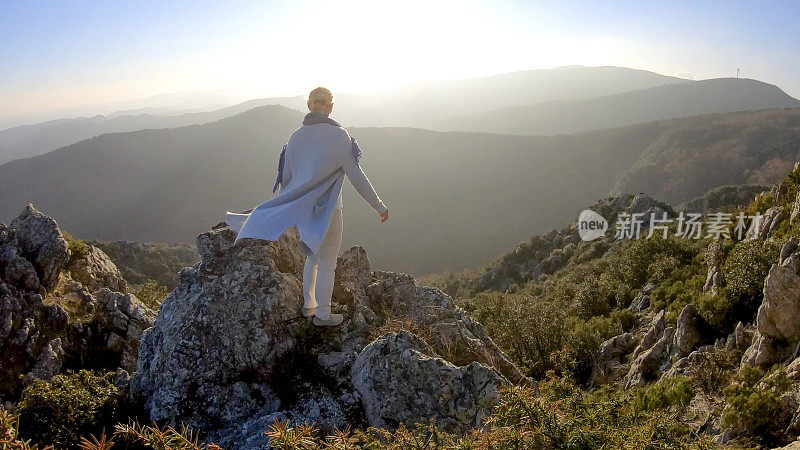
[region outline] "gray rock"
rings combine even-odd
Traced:
[[[612,382],[616,381],[627,373],[629,366],[625,362],[625,356],[630,353],[636,344],[635,336],[631,331],[611,338],[604,342],[600,347],[596,356],[589,382],[590,387],[595,387]]]
[[[40,282],[37,272],[32,263],[20,255],[20,250],[9,242],[5,244],[0,244],[0,265],[3,269],[0,278],[5,281],[20,288],[20,289],[44,293],[43,287]]]
[[[79,282],[93,292],[103,287],[107,288],[111,290],[124,293],[127,289],[127,284],[117,267],[105,253],[97,247],[88,244],[89,249],[87,253],[84,257],[77,259],[67,268],[73,279]]]
[[[757,365],[765,367],[775,363],[784,361],[791,356],[792,350],[785,342],[778,341],[767,335],[763,335],[757,332],[754,336],[751,344],[745,352],[742,358],[741,365]]]
[[[10,227],[0,224],[0,400],[18,400],[21,388],[38,378],[48,379],[60,372],[65,363],[97,369],[116,369],[121,365],[130,370],[135,370],[138,344],[143,331],[152,325],[156,315],[134,297],[117,291],[126,287],[115,266],[101,250],[90,247],[86,255],[72,255],[55,221],[29,204],[24,212],[12,222]]]
[[[478,363],[457,367],[436,356],[434,350],[416,336],[406,331],[398,333],[391,332],[369,344],[359,356],[352,367],[352,383],[361,396],[369,425],[393,429],[402,423],[408,425],[432,419],[445,430],[463,432],[481,425],[482,419],[489,415],[499,396],[499,389],[506,381],[491,368]]]
[[[673,343],[673,348],[678,357],[683,357],[688,355],[704,339],[701,335],[702,319],[698,314],[693,304],[687,304],[681,311],[677,320],[677,325]]]
[[[743,352],[750,346],[752,339],[752,332],[746,331],[742,322],[740,320],[737,324],[733,332],[728,337],[726,343],[726,349],[730,351],[735,350],[739,350]]]
[[[60,372],[64,356],[64,352],[62,348],[61,339],[57,338],[48,342],[40,353],[35,365],[31,371],[25,375],[23,383],[26,385],[31,383],[36,379],[49,380]]]
[[[62,236],[56,221],[35,209],[33,205],[29,203],[23,212],[11,222],[10,227],[13,231],[18,246],[27,259],[35,266],[39,274],[42,285],[49,289],[57,283],[59,273],[69,260],[70,252],[67,242]]]
[[[635,312],[640,313],[646,311],[650,306],[650,302],[652,294],[656,286],[652,283],[648,283],[631,302],[629,309]]]
[[[724,275],[720,267],[716,266],[711,266],[708,271],[705,283],[703,288],[703,292],[708,292],[714,289],[722,286],[724,282]]]
[[[742,364],[749,364],[766,365],[782,361],[790,355],[792,347],[800,341],[800,304],[798,300],[800,296],[800,279],[791,268],[777,265],[773,265],[765,281],[764,292],[764,300],[759,308],[756,320],[756,326],[757,332],[752,344],[747,350],[742,360]]]
[[[198,236],[198,248],[204,260],[193,268],[180,271],[181,282],[164,301],[152,328],[145,331],[140,344],[137,370],[131,385],[131,393],[144,400],[152,420],[182,420],[204,430],[212,429],[222,418],[218,415],[220,398],[218,392],[226,390],[240,378],[247,377],[258,383],[265,383],[282,357],[295,348],[301,334],[309,332],[310,324],[301,317],[301,286],[297,279],[279,270],[276,264],[277,254],[288,240],[298,245],[295,252],[300,253],[296,232],[284,235],[279,242],[262,245],[249,239],[234,247],[235,232],[223,227]],[[253,399],[253,411],[261,406]],[[202,391],[191,386],[203,386]]]
[[[380,271],[374,271],[373,281],[366,289],[370,310],[375,312],[380,317],[394,316],[406,318],[421,329],[432,330],[426,341],[438,353],[456,365],[465,365],[474,361],[493,366],[504,376],[513,382],[518,383],[533,384],[494,343],[482,325],[470,317],[468,313],[455,305],[452,298],[436,288],[418,286],[411,275]]]
[[[640,353],[633,362],[624,380],[624,385],[628,388],[640,386],[651,380],[657,378],[662,365],[667,359],[675,331],[673,327],[666,327],[657,342],[650,348]]]
[[[95,310],[95,320],[101,324],[106,335],[106,348],[117,352],[120,356],[120,363],[122,368],[131,371],[135,370],[139,343],[144,331],[153,325],[156,314],[139,301],[133,294],[124,294],[120,292],[115,292],[104,287],[95,293],[97,302],[101,307]]]
[[[784,219],[784,216],[779,207],[774,206],[766,210],[762,217],[755,237],[762,240],[766,239],[773,235]],[[747,237],[753,237],[750,233]]]
[[[645,333],[640,342],[633,352],[633,358],[637,358],[642,353],[652,347],[661,337],[666,326],[666,310],[662,310],[654,316],[648,329]]]

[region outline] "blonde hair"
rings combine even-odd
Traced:
[[[313,111],[318,108],[325,108],[333,104],[333,95],[329,89],[322,87],[317,87],[310,92],[308,96],[307,103],[310,110]]]

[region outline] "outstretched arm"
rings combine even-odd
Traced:
[[[347,150],[343,152],[341,165],[350,182],[362,198],[383,217],[387,214],[388,209],[381,200],[364,172],[353,155],[351,149],[350,139],[347,140]]]

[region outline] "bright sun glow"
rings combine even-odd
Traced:
[[[112,112],[158,94],[194,92],[216,95],[225,104],[257,98],[303,94],[316,85],[324,85],[338,93],[380,91],[420,81],[458,79],[577,64],[587,66],[615,65],[698,79],[733,76],[740,66],[745,76],[780,85],[791,94],[800,88],[795,76],[800,70],[796,52],[796,32],[778,36],[755,20],[752,28],[733,32],[730,23],[748,12],[704,6],[705,13],[695,16],[682,6],[656,2],[646,7],[622,2],[547,2],[543,0],[409,0],[402,2],[383,0],[231,0],[224,2],[168,2],[155,8],[125,1],[78,5],[56,2],[34,14],[23,4],[0,5],[0,54],[13,70],[0,73],[0,119],[42,112],[54,117]],[[776,18],[776,12],[761,19],[764,24],[787,19]]]
[[[578,55],[592,52],[574,39],[565,39],[547,30],[537,17],[527,17],[523,30],[493,16],[498,14],[483,3],[444,1],[433,2],[416,0],[401,2],[362,1],[322,2],[282,11],[281,27],[261,28],[257,23],[275,12],[267,9],[256,13],[238,36],[229,36],[220,47],[212,50],[217,56],[205,62],[208,68],[189,72],[186,77],[196,77],[198,73],[211,74],[208,85],[225,85],[234,90],[243,90],[249,94],[272,95],[297,93],[298,88],[323,84],[338,92],[365,92],[385,89],[419,80],[446,79],[488,75],[503,72],[568,64]]]

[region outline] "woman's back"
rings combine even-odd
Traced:
[[[348,133],[342,128],[326,123],[320,123],[311,125],[304,125],[297,129],[289,138],[286,151],[286,162],[291,178],[283,190],[291,190],[294,186],[305,185],[310,182],[314,184],[326,178],[341,168],[343,164],[343,156],[349,156],[351,143]]]

